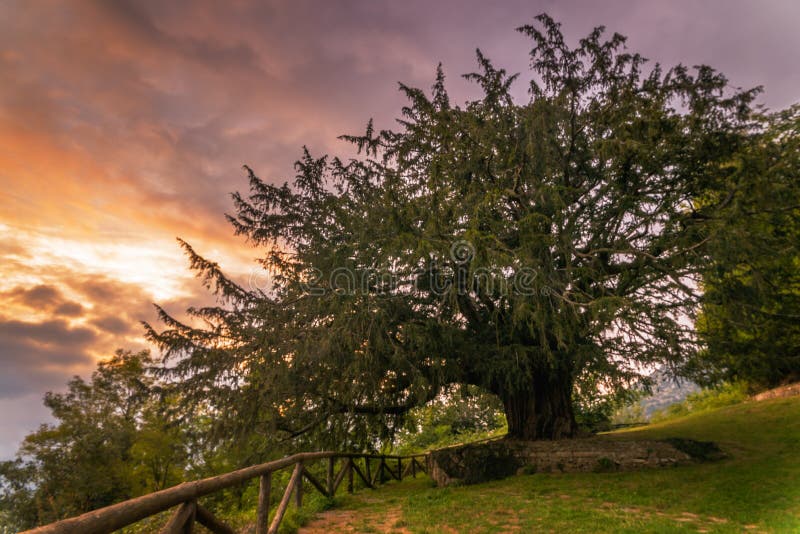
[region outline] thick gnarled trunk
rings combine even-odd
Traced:
[[[542,373],[534,378],[529,389],[511,392],[501,392],[500,396],[503,402],[505,414],[507,419],[510,438],[529,440],[550,440],[570,438],[577,434],[577,424],[575,420],[572,402],[572,380],[554,373]]]

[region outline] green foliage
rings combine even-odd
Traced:
[[[631,405],[644,395],[644,391],[635,387],[625,388],[606,387],[604,393],[598,392],[598,384],[602,382],[602,377],[583,377],[577,383],[573,393],[573,403],[575,407],[576,422],[584,432],[595,433],[610,430],[614,417],[622,407]]]
[[[716,235],[711,253],[716,263],[703,276],[705,295],[702,314],[697,323],[699,334],[706,347],[690,365],[689,370],[695,380],[704,384],[712,384],[727,380],[746,380],[756,388],[771,388],[788,381],[800,379],[800,104],[769,116],[764,120],[764,131],[753,139],[730,164],[743,194],[738,198],[740,217],[725,220],[723,229]]]
[[[497,398],[482,392],[473,386],[449,391],[423,406],[411,410],[406,418],[405,427],[396,434],[394,448],[401,454],[408,454],[440,448],[460,443],[466,443],[504,434],[506,430],[505,418]]]
[[[165,416],[171,400],[156,394],[156,381],[147,371],[152,362],[147,352],[133,353],[119,350],[113,357],[100,363],[88,382],[78,377],[69,381],[67,393],[47,393],[44,400],[57,422],[45,425],[25,438],[15,460],[0,463],[0,505],[8,515],[3,518],[9,528],[25,528],[75,515],[180,482],[187,459],[181,430],[170,423]]]
[[[638,424],[646,422],[647,418],[644,411],[644,406],[638,402],[632,402],[632,403],[621,406],[611,415],[611,424],[625,426]]]
[[[402,109],[398,130],[376,130],[370,120],[364,135],[342,136],[359,148],[360,157],[345,161],[304,151],[292,184],[271,185],[248,168],[250,195],[233,194],[236,212],[228,218],[236,232],[263,250],[262,264],[271,272],[271,287],[241,287],[183,242],[193,270],[220,298],[219,306],[189,310],[206,328],[191,327],[162,312],[163,332],[148,327],[149,337],[162,348],[188,402],[210,406],[219,428],[299,441],[300,447],[327,446],[367,449],[402,428],[404,415],[456,384],[474,384],[500,397],[512,436],[530,439],[568,437],[577,431],[572,401],[576,382],[591,377],[594,395],[630,386],[643,366],[686,359],[697,341],[682,318],[695,312],[698,296],[695,278],[707,268],[709,238],[721,217],[729,218],[738,204],[712,195],[701,206],[688,203],[708,191],[722,191],[739,176],[728,165],[756,128],[749,106],[756,92],[730,89],[725,77],[708,67],[645,68],[645,59],[624,49],[625,37],[596,28],[573,48],[567,45],[557,23],[543,14],[518,30],[532,40],[529,102],[514,102],[510,88],[517,79],[477,52],[478,71],[464,76],[479,87],[482,96],[461,106],[451,105],[440,66],[430,93],[400,84],[409,104]]]
[[[650,421],[655,422],[663,421],[680,417],[693,413],[703,412],[744,402],[748,397],[749,385],[739,381],[738,383],[725,383],[688,395],[684,401],[671,405],[665,409],[657,412],[651,416]]]

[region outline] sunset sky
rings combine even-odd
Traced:
[[[292,179],[292,164],[305,143],[315,153],[349,154],[337,135],[359,132],[371,116],[379,127],[391,127],[403,102],[396,82],[429,88],[438,62],[443,62],[452,100],[461,101],[476,93],[459,75],[474,69],[474,48],[481,48],[498,65],[526,76],[530,41],[512,30],[544,11],[563,23],[565,34],[575,42],[597,24],[629,36],[629,48],[665,65],[707,63],[719,69],[738,87],[765,86],[760,102],[776,110],[800,100],[800,3],[795,0],[676,2],[422,1],[90,1],[0,0],[0,364],[0,459],[11,456],[23,436],[48,418],[40,400],[45,391],[62,389],[71,375],[88,376],[97,360],[120,348],[145,348],[139,321],[154,319],[151,303],[158,302],[173,313],[210,299],[189,270],[175,239],[179,235],[244,283],[263,280],[251,260],[259,254],[233,235],[223,216],[232,209],[229,192],[247,189],[241,165],[249,164],[262,178],[277,182]],[[526,98],[526,82],[517,85],[519,99]]]

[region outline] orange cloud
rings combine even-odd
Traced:
[[[0,398],[25,398],[59,386],[74,372],[86,374],[97,360],[119,347],[145,347],[137,321],[154,319],[150,304],[156,300],[178,316],[189,305],[213,302],[189,271],[174,238],[179,235],[246,285],[257,252],[233,237],[222,213],[232,209],[228,193],[248,187],[240,165],[247,163],[264,179],[276,182],[293,179],[293,163],[305,143],[316,153],[353,154],[336,136],[360,131],[370,116],[379,128],[390,127],[404,99],[395,90],[397,81],[429,88],[437,62],[443,61],[454,103],[475,92],[456,76],[474,69],[473,49],[478,45],[511,73],[527,69],[529,42],[512,30],[546,9],[563,22],[568,37],[576,37],[598,23],[630,36],[631,47],[667,64],[678,62],[718,64],[740,86],[764,83],[773,105],[784,106],[797,99],[800,73],[795,66],[800,40],[794,24],[800,14],[797,6],[699,3],[690,8],[657,1],[637,3],[633,10],[626,3],[509,1],[500,3],[409,0],[403,3],[211,0],[163,2],[150,0],[44,2],[8,0],[0,5],[0,363],[4,364]],[[519,84],[519,98],[526,98],[526,86]],[[0,452],[5,433],[0,427]]]

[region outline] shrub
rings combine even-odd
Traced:
[[[748,384],[741,382],[735,383],[724,383],[716,387],[702,390],[696,393],[690,394],[684,401],[671,405],[665,409],[654,413],[650,418],[650,422],[658,422],[694,413],[701,412],[732,405],[742,402],[748,398]]]

